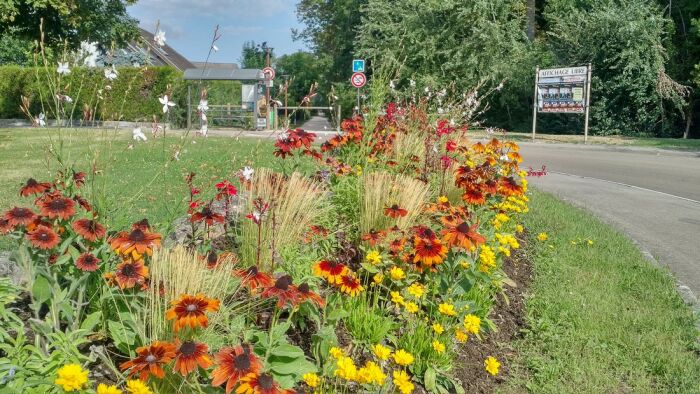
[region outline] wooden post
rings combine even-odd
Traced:
[[[584,143],[587,143],[588,136],[589,118],[589,111],[591,83],[591,75],[592,67],[591,63],[588,63],[587,78],[586,85],[587,83],[586,92],[585,114],[584,131]]]
[[[191,131],[192,125],[192,117],[191,92],[191,86],[188,82],[187,108],[187,129]]]
[[[533,113],[532,136],[532,140],[535,141],[536,129],[536,125],[538,105],[538,93],[539,71],[539,66],[537,66],[536,69],[536,78],[534,92],[533,109]]]

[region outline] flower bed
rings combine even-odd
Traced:
[[[86,174],[67,167],[53,182],[28,181],[19,192],[28,199],[25,207],[11,207],[0,219],[0,232],[17,241],[13,257],[27,274],[26,293],[5,281],[1,282],[0,383],[18,392],[170,393],[175,392],[279,393],[296,392],[464,392],[455,364],[459,357],[473,343],[482,341],[497,329],[489,314],[510,281],[503,269],[504,260],[518,247],[518,215],[527,211],[526,183],[517,146],[510,142],[471,143],[465,126],[428,115],[427,106],[420,102],[401,107],[391,103],[383,113],[343,121],[342,133],[318,145],[315,134],[296,129],[275,142],[275,155],[284,165],[281,174],[264,168],[244,168],[208,187],[207,174],[188,174],[190,230],[181,245],[170,245],[144,220],[121,232],[103,227],[104,212],[87,198],[97,173]],[[490,354],[477,361],[491,376],[499,374],[500,361]],[[312,174],[299,173],[313,161]]]

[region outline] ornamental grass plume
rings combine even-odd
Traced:
[[[252,203],[254,198],[260,198],[270,204],[270,209],[261,220],[261,244],[260,269],[267,271],[272,271],[272,252],[282,251],[297,244],[303,237],[306,230],[319,218],[327,212],[327,206],[324,202],[322,196],[324,191],[322,184],[306,178],[301,174],[296,172],[287,177],[268,169],[263,168],[257,170],[251,181],[251,197],[248,201],[247,213],[253,211]],[[242,234],[240,252],[242,261],[247,265],[253,265],[257,264],[258,232],[258,226],[250,220],[242,222],[241,230]]]
[[[150,265],[150,281],[151,285],[146,292],[145,306],[139,316],[142,321],[138,326],[144,331],[139,333],[145,343],[156,340],[167,340],[169,333],[173,332],[173,321],[166,318],[167,311],[173,307],[173,302],[188,294],[193,295],[204,294],[208,299],[221,300],[238,292],[240,288],[232,278],[231,273],[233,266],[234,256],[230,255],[221,257],[218,264],[212,268],[181,246],[172,249],[162,248],[155,250]],[[220,313],[209,313],[210,321],[214,324],[222,318]],[[224,308],[236,308],[229,303]]]
[[[404,229],[416,224],[422,212],[423,205],[427,201],[429,194],[429,188],[422,182],[406,176],[381,172],[372,172],[362,176],[360,214],[360,234],[368,234],[373,230],[389,228],[396,225]],[[396,218],[389,217],[385,213],[385,207],[396,205],[407,211],[406,215]]]

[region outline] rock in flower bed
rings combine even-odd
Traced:
[[[518,215],[527,211],[526,184],[517,145],[496,140],[476,144],[468,139],[467,128],[444,118],[431,118],[425,105],[390,106],[379,116],[345,120],[340,134],[318,146],[313,133],[291,129],[275,143],[277,157],[285,171],[279,173],[263,168],[244,168],[208,188],[194,172],[183,179],[190,192],[186,226],[179,226],[179,246],[162,247],[160,234],[144,219],[119,232],[102,225],[105,213],[86,199],[92,179],[101,176],[65,168],[52,183],[29,180],[19,192],[28,199],[26,206],[10,207],[0,219],[0,232],[17,241],[13,257],[30,280],[22,290],[3,280],[0,290],[2,321],[0,375],[1,384],[17,392],[173,393],[178,392],[275,393],[310,392],[463,392],[465,385],[454,367],[461,353],[479,355],[477,362],[489,376],[498,374],[502,360],[482,353],[461,351],[491,335],[496,329],[491,311],[510,280],[503,269],[508,256],[518,247]],[[29,297],[28,308],[20,312],[14,306],[24,290]],[[306,175],[296,170],[312,163],[315,170]],[[18,318],[28,310],[30,319]]]

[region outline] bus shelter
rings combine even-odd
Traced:
[[[187,83],[187,125],[188,129],[192,128],[193,114],[196,116],[199,103],[199,94],[201,89],[208,88],[212,81],[237,81],[241,83],[240,96],[240,101],[234,97],[230,97],[225,103],[212,101],[210,96],[208,107],[207,116],[212,126],[228,124],[235,126],[239,125],[244,128],[267,129],[267,104],[265,100],[264,89],[266,79],[261,69],[246,69],[194,68],[184,70],[183,80],[188,81],[198,81],[197,91],[193,92],[193,83]]]

